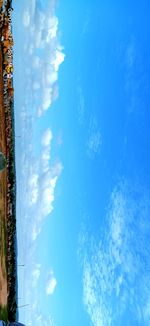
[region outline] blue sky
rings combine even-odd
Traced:
[[[14,49],[14,67],[16,142],[18,263],[26,265],[18,268],[19,292],[19,304],[30,304],[25,308],[19,308],[20,320],[28,325],[60,326],[81,325],[105,326],[114,325],[149,325],[150,309],[150,292],[149,281],[150,277],[149,248],[150,225],[149,220],[150,207],[149,203],[150,187],[149,168],[150,164],[149,119],[150,45],[149,38],[149,1],[120,4],[116,1],[59,1],[56,5],[55,1],[24,0],[14,3],[13,28],[15,44]]]

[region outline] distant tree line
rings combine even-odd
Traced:
[[[14,127],[14,120],[13,103],[10,111],[13,116],[11,121],[12,121],[11,145],[9,153],[9,158],[7,162],[7,169],[8,173],[7,182],[9,186],[8,188],[9,194],[9,201],[7,205],[7,211],[8,209],[7,218],[7,273],[8,295],[8,302],[7,300],[8,308],[8,321],[15,321],[17,312],[17,249],[16,226],[16,181],[15,158],[15,150],[14,131],[13,133]]]

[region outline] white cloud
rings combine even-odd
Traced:
[[[53,137],[52,132],[50,128],[49,128],[46,130],[45,131],[42,137],[42,145],[45,146],[50,146],[51,142]]]
[[[53,209],[53,205],[55,198],[55,189],[59,175],[60,172],[57,169],[57,165],[54,165],[51,170],[49,169],[43,176],[42,172],[39,176],[38,193],[38,198],[37,203],[35,209],[37,210],[37,214],[35,219],[33,221],[33,226],[32,239],[35,240],[40,232],[41,232],[41,227],[46,217],[50,215]],[[59,173],[57,175],[56,171],[57,172]],[[54,168],[54,173],[53,171]]]
[[[91,159],[95,158],[95,156],[99,154],[101,149],[102,143],[102,139],[98,124],[97,120],[93,115],[90,120],[89,127],[87,144],[87,154]]]
[[[79,99],[78,110],[78,119],[80,124],[83,124],[85,115],[85,100],[82,88],[80,84],[79,84],[77,88],[78,95]]]
[[[38,135],[37,140],[38,148],[34,149],[33,145],[36,135],[36,123],[40,124],[40,117],[52,104],[58,95],[58,87],[59,67],[64,59],[64,52],[59,39],[59,21],[55,14],[55,1],[49,1],[47,10],[40,9],[35,0],[28,0],[19,4],[24,10],[22,15],[23,21],[19,29],[15,19],[15,12],[17,12],[18,2],[15,3],[14,18],[13,24],[15,24],[16,35],[15,46],[15,62],[17,62],[17,68],[22,76],[22,81],[20,84],[20,93],[15,93],[17,123],[16,124],[16,132],[18,135],[16,152],[17,168],[19,175],[17,182],[18,195],[17,206],[17,213],[19,217],[17,221],[18,239],[19,244],[18,249],[18,256],[20,261],[24,264],[24,268],[18,270],[19,284],[19,297],[29,304],[27,310],[20,309],[19,314],[26,325],[33,325],[37,321],[37,325],[48,326],[55,324],[50,316],[45,317],[43,312],[40,308],[40,300],[34,305],[33,303],[39,295],[39,282],[45,289],[45,297],[47,284],[47,294],[53,293],[57,283],[53,274],[49,275],[48,283],[43,282],[43,269],[40,265],[35,263],[36,257],[41,255],[37,251],[38,241],[38,237],[41,232],[46,219],[49,217],[54,207],[56,187],[62,170],[62,165],[52,152],[52,139],[53,137],[51,129],[45,130],[41,138]],[[13,76],[15,85],[19,83],[18,75]],[[25,41],[22,46],[22,37]]]
[[[40,303],[39,305],[38,294],[36,300],[37,301],[32,302],[28,309],[28,313],[25,319],[26,325],[27,325],[31,326],[35,324],[39,326],[52,326],[56,325],[53,318],[49,314],[46,318],[44,315],[42,311],[42,309],[40,309]]]
[[[36,264],[34,267],[34,269],[32,271],[32,286],[35,287],[36,287],[41,274],[41,265],[40,264]]]
[[[65,56],[63,52],[62,52],[60,47],[58,47],[55,53],[55,56],[53,60],[52,59],[52,64],[54,67],[54,71],[55,71],[57,72],[61,63],[63,63]]]
[[[146,94],[148,94],[148,90],[146,88],[146,83],[143,82],[146,73],[145,69],[144,60],[144,55],[139,42],[136,38],[134,34],[129,35],[129,40],[127,40],[127,43],[124,43],[122,51],[123,57],[123,66],[125,73],[125,82],[124,89],[127,100],[127,113],[132,115],[135,114],[141,116],[141,114],[146,106],[146,98],[147,98]],[[136,69],[136,73],[135,75],[135,71]],[[121,59],[122,61],[122,56]]]
[[[55,325],[53,320],[51,316],[45,319],[45,317],[44,319],[42,314],[38,316],[37,317],[34,321],[38,326],[54,326]]]
[[[88,156],[90,159],[94,159],[97,155],[99,155],[101,150],[102,144],[102,138],[98,121],[95,115],[94,114],[90,117],[87,128],[86,145],[86,152]],[[85,101],[84,94],[80,81],[80,79],[78,79],[77,94],[78,92],[78,108],[77,106],[78,114],[78,120],[81,126],[82,125],[87,123],[86,109],[86,105]]]
[[[46,289],[46,294],[48,295],[52,295],[54,292],[57,284],[57,280],[56,279],[54,276],[54,275],[53,271],[50,271],[47,282]]]
[[[105,326],[129,324],[148,325],[150,312],[149,306],[150,290],[150,263],[149,258],[150,252],[149,245],[150,227],[149,216],[150,212],[149,193],[140,188],[135,185],[135,187],[129,183],[121,182],[114,190],[112,194],[107,217],[105,221],[105,227],[98,243],[92,238],[82,236],[86,242],[82,250],[87,249],[83,256],[83,301],[90,318],[93,326]]]
[[[30,14],[28,10],[26,10],[23,14],[23,24],[25,28],[29,27],[30,23]]]
[[[59,22],[54,12],[54,9],[52,3],[50,3],[46,11],[42,11],[33,6],[32,11],[31,8],[25,9],[24,16],[24,24],[28,29],[28,37],[26,42],[25,55],[25,59],[29,53],[30,59],[28,66],[28,74],[28,78],[33,79],[30,90],[32,94],[33,99],[38,98],[36,109],[37,113],[39,117],[46,111],[50,108],[52,104],[56,99],[58,95],[58,88],[57,84],[59,67],[63,62],[65,58],[64,52],[59,40]],[[30,16],[26,13],[30,12]],[[40,50],[40,54],[38,54],[38,50]],[[38,91],[40,88],[40,92]],[[33,103],[35,105],[34,100]]]
[[[50,37],[50,39],[55,38],[57,37],[58,25],[58,18],[55,16],[48,18],[47,21],[47,26],[44,27],[47,27],[48,31],[47,37],[47,41],[48,41]]]
[[[36,203],[38,198],[38,174],[33,173],[35,174],[31,175],[31,176],[28,183],[29,187],[30,196],[29,200],[29,204],[32,205]]]
[[[51,159],[52,143],[52,132],[50,128],[46,129],[41,137],[41,141],[39,138],[39,146],[41,143],[41,150],[38,156],[34,155],[31,140],[32,142],[32,138],[30,134],[31,129],[29,124],[28,127],[26,119],[24,120],[25,126],[20,130],[24,130],[27,135],[27,144],[22,144],[23,148],[23,152],[22,159],[17,163],[18,168],[19,169],[18,163],[25,167],[21,171],[19,191],[19,196],[20,196],[18,200],[21,204],[21,210],[27,212],[28,229],[30,227],[30,231],[26,237],[26,230],[24,234],[30,244],[36,240],[41,231],[46,218],[52,213],[54,205],[55,197],[55,190],[60,176],[62,171],[62,165],[59,160],[55,161]],[[22,197],[24,199],[22,202]],[[25,230],[27,226],[25,226]]]
[[[95,154],[99,153],[102,142],[101,135],[102,134],[98,131],[94,131],[90,134],[87,144],[88,149],[87,152],[89,156],[89,157],[93,158],[91,157],[95,156]]]
[[[36,226],[38,225],[34,223],[32,230],[31,237],[32,241],[35,241],[41,232],[42,228],[41,229],[41,224],[40,226]]]
[[[52,164],[51,161],[51,142],[53,137],[51,129],[47,128],[44,132],[41,139],[41,153],[37,166],[35,165],[36,157],[30,165],[29,181],[28,184],[28,195],[26,204],[27,206],[32,205],[32,226],[31,231],[32,241],[36,240],[41,231],[45,218],[51,214],[53,210],[53,206],[55,198],[55,189],[60,175],[62,171],[62,165],[59,161]]]

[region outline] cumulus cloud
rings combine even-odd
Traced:
[[[62,163],[54,158],[51,157],[52,149],[52,143],[53,135],[50,127],[43,131],[43,133],[39,142],[39,152],[36,156],[33,150],[31,133],[32,127],[27,125],[26,120],[24,120],[22,131],[25,130],[25,135],[22,136],[20,143],[22,147],[22,156],[17,159],[17,165],[20,175],[18,188],[19,190],[18,199],[21,204],[21,211],[27,212],[26,217],[27,215],[28,226],[31,232],[28,235],[28,240],[30,243],[36,240],[42,229],[43,224],[46,218],[52,213],[54,205],[55,195],[55,190],[60,176],[62,171]],[[28,140],[24,143],[23,139]],[[23,218],[23,224],[25,221]],[[22,202],[22,197],[24,199]],[[26,230],[26,224],[25,227]]]
[[[17,210],[19,217],[17,221],[18,239],[18,253],[20,261],[25,265],[24,269],[18,271],[19,280],[19,296],[30,304],[27,312],[19,311],[20,315],[25,314],[23,320],[27,325],[32,325],[36,322],[39,326],[55,325],[50,316],[45,318],[40,308],[40,300],[34,305],[33,303],[38,296],[39,285],[39,279],[41,286],[43,277],[41,265],[35,262],[37,255],[38,237],[42,230],[43,225],[52,212],[54,207],[56,187],[62,170],[62,165],[53,153],[53,135],[50,128],[44,131],[42,136],[36,134],[40,121],[41,115],[49,109],[58,96],[58,86],[59,68],[65,57],[64,51],[60,41],[59,24],[59,20],[55,13],[55,1],[47,1],[47,8],[40,6],[38,1],[34,0],[28,0],[19,4],[21,7],[22,22],[19,29],[14,17],[13,25],[15,28],[15,62],[17,62],[17,68],[22,77],[20,83],[19,74],[15,74],[14,79],[15,86],[19,84],[20,88],[16,87],[15,97],[16,115],[17,119],[16,124],[16,134],[18,134],[16,150],[16,161],[18,174],[17,187],[18,191]],[[53,274],[48,280],[47,289],[48,294],[54,292],[56,285],[56,280]],[[14,13],[20,10],[16,1]],[[34,142],[37,135],[37,145],[34,149]],[[42,287],[46,287],[44,279]],[[30,263],[34,261],[34,264]]]
[[[42,226],[46,217],[47,217],[51,214],[53,210],[53,206],[55,198],[55,191],[56,185],[62,170],[62,166],[59,161],[51,166],[49,164],[50,153],[47,158],[42,154],[39,162],[39,166],[37,169],[37,175],[33,175],[29,173],[28,177],[30,181],[28,182],[30,186],[27,190],[26,197],[25,195],[26,200],[25,201],[26,209],[30,209],[32,215],[32,219],[29,220],[32,225],[30,228],[32,233],[30,233],[32,241],[36,240],[41,231]],[[43,162],[44,159],[44,164]],[[32,169],[31,172],[32,174]]]
[[[42,145],[46,147],[46,146],[50,146],[50,144],[52,140],[53,137],[52,132],[50,128],[49,128],[46,130],[45,131],[42,137]]]
[[[29,303],[31,307],[31,312],[28,308],[28,314],[25,314],[22,320],[28,325],[33,325],[37,318],[37,325],[55,325],[50,317],[45,318],[42,311],[36,307],[35,313],[32,306],[33,298],[38,297],[39,279],[45,290],[45,295],[51,295],[55,290],[57,282],[52,271],[48,275],[47,281],[45,285],[45,276],[43,280],[42,268],[40,264],[35,261],[38,242],[38,237],[42,231],[43,226],[47,218],[49,218],[54,206],[55,196],[55,191],[62,169],[62,165],[60,161],[53,161],[51,157],[53,136],[50,127],[49,129],[44,130],[39,141],[39,152],[36,156],[31,145],[31,135],[29,135],[28,143],[23,148],[23,156],[19,159],[19,163],[23,168],[19,171],[20,175],[18,187],[19,191],[19,200],[18,198],[19,211],[17,207],[17,211],[19,214],[18,228],[19,254],[19,260],[25,264],[25,268],[23,271],[19,271],[19,276],[20,284],[22,284],[19,289],[19,296],[24,298],[24,301]],[[27,135],[28,133],[30,129],[27,129]],[[34,263],[30,264],[34,259]],[[26,268],[26,266],[30,266],[30,268]],[[24,276],[20,275],[22,272]]]
[[[32,105],[34,105],[36,110],[39,117],[46,111],[50,108],[52,104],[56,99],[58,95],[58,73],[60,65],[62,64],[65,58],[65,55],[59,39],[59,23],[58,18],[55,14],[54,6],[51,1],[48,6],[47,10],[41,10],[35,5],[34,7],[32,4],[28,3],[27,7],[24,12],[23,17],[23,23],[26,28],[27,35],[25,47],[25,57],[28,62],[28,79],[32,80],[30,90],[33,98]],[[35,99],[39,99],[36,102],[36,107],[35,104]],[[28,61],[28,57],[30,58]],[[40,88],[40,92],[38,91]]]
[[[29,183],[28,181],[30,195],[29,202],[30,205],[35,204],[36,204],[38,197],[38,174],[33,173],[29,179]]]
[[[57,283],[57,281],[55,277],[54,278],[54,274],[52,270],[49,272],[46,288],[46,294],[48,295],[52,295],[54,293]]]
[[[148,325],[149,321],[150,283],[150,265],[149,258],[150,252],[149,245],[150,227],[149,216],[150,212],[149,193],[138,187],[126,182],[122,182],[113,190],[111,198],[108,213],[105,223],[105,228],[100,237],[100,241],[96,242],[91,236],[91,240],[88,239],[86,245],[87,249],[83,256],[83,301],[91,320],[92,326],[107,326],[129,324],[144,325]]]
[[[53,205],[55,197],[55,189],[57,182],[62,170],[62,165],[59,161],[53,164],[51,162],[51,149],[52,133],[49,128],[44,131],[41,142],[42,146],[42,149],[38,167],[37,170],[38,170],[37,175],[33,175],[30,179],[30,183],[32,187],[30,190],[29,198],[32,198],[32,204],[36,204],[35,208],[38,212],[34,221],[32,231],[32,239],[35,240],[41,231],[41,225],[46,217],[51,213],[53,209]]]

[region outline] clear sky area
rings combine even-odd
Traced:
[[[18,282],[19,319],[27,325],[52,326],[150,326],[150,136],[150,4],[148,0],[139,1],[95,0],[21,0],[13,2],[14,66],[15,112],[17,191]]]

